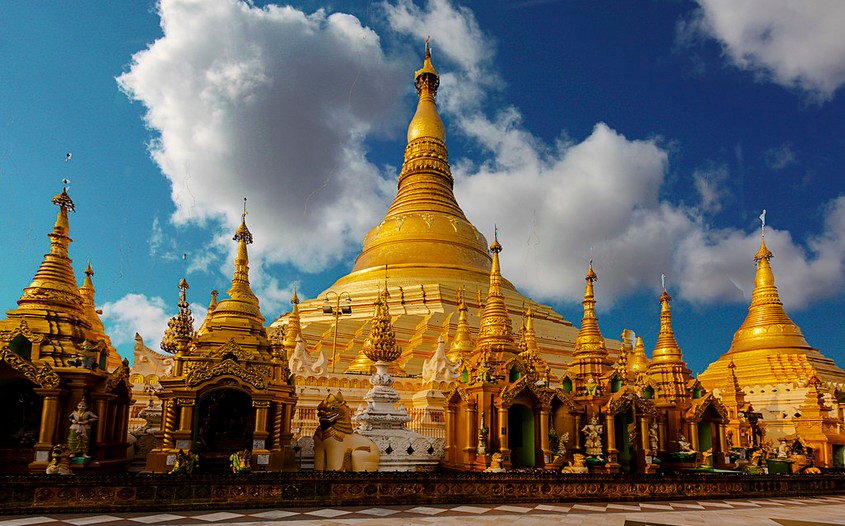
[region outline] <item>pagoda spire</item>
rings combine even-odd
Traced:
[[[645,352],[645,348],[643,340],[641,336],[637,336],[635,342],[633,354],[629,358],[627,366],[634,380],[641,374],[646,372],[649,366],[649,360]]]
[[[791,320],[784,310],[775,284],[773,272],[770,264],[773,254],[765,245],[765,212],[760,216],[763,223],[760,248],[754,257],[757,268],[755,278],[755,285],[747,317],[736,332],[729,353],[736,353],[749,350],[781,348],[810,348],[800,328]],[[778,330],[769,330],[776,326]]]
[[[458,320],[455,335],[450,347],[450,351],[447,356],[450,360],[454,362],[460,359],[465,362],[472,352],[474,345],[472,339],[470,326],[468,320],[468,309],[464,297],[462,288],[458,292]]]
[[[246,198],[244,198],[244,209],[241,222],[232,239],[238,243],[234,273],[231,287],[227,292],[229,299],[224,299],[217,304],[214,311],[214,319],[235,317],[241,319],[251,326],[263,326],[264,318],[261,313],[258,299],[250,288],[249,275],[249,262],[247,246],[253,242],[253,237],[245,222],[246,213]]]
[[[660,319],[660,328],[657,340],[647,372],[657,381],[660,394],[663,399],[662,403],[675,403],[678,399],[688,397],[686,386],[691,377],[691,373],[683,359],[681,350],[675,338],[672,326],[672,317],[670,305],[671,298],[665,287],[665,276],[663,276],[663,291],[660,297],[661,310]]]
[[[481,316],[479,333],[473,354],[481,354],[488,349],[497,355],[494,361],[503,361],[503,353],[515,354],[517,350],[514,340],[512,323],[506,307],[501,287],[502,278],[500,270],[499,257],[502,247],[497,238],[497,233],[494,233],[494,240],[490,247],[490,251],[493,255],[490,276],[490,282],[486,302]]]
[[[579,357],[590,358],[601,360],[607,357],[607,351],[604,339],[600,331],[598,324],[598,319],[595,313],[595,307],[596,303],[594,293],[594,282],[598,280],[597,275],[594,271],[591,259],[585,280],[586,284],[583,302],[583,315],[581,328],[579,330],[573,355],[577,360]]]
[[[609,357],[604,338],[601,334],[595,312],[594,282],[598,279],[590,260],[589,267],[585,279],[586,283],[583,304],[583,315],[581,327],[576,337],[573,359],[570,365],[570,371],[577,377],[584,381],[591,377],[596,381],[613,367],[612,361]]]
[[[467,280],[457,278],[458,274],[475,273],[477,281],[482,282],[489,271],[490,257],[487,253],[484,238],[467,219],[457,202],[453,190],[454,183],[448,159],[445,127],[437,109],[435,98],[441,79],[432,64],[432,50],[427,43],[423,67],[414,74],[414,84],[419,97],[415,114],[409,123],[403,164],[398,180],[397,194],[383,221],[369,232],[364,240],[363,247],[349,276],[338,281],[331,288],[348,290],[348,283],[359,282],[365,272],[373,282],[386,264],[395,270],[397,278],[418,279],[421,267],[440,274],[441,283],[448,279],[454,287]]]
[[[72,266],[72,261],[68,256],[69,245],[72,241],[69,237],[69,211],[75,211],[75,207],[65,187],[61,193],[53,197],[52,203],[58,206],[59,210],[52,232],[48,235],[50,239],[50,252],[46,254],[30,285],[24,291],[17,303],[20,310],[41,310],[45,308],[63,310],[75,316],[84,317],[83,308],[83,299],[78,289]]]
[[[106,360],[106,369],[111,371],[121,365],[121,359],[111,342],[110,338],[105,332],[105,327],[99,315],[103,312],[96,309],[95,296],[95,290],[93,282],[94,271],[89,260],[87,266],[84,272],[85,278],[82,286],[78,289],[83,301],[83,308],[85,315],[91,325],[92,335],[92,339],[105,342],[107,356]]]
[[[182,278],[179,283],[179,289],[180,291],[178,304],[179,312],[168,321],[167,328],[160,346],[163,351],[174,354],[185,351],[194,335],[193,326],[193,317],[186,296],[186,292],[189,286],[186,280]]]
[[[665,275],[662,276],[663,282],[663,291],[659,299],[661,306],[660,323],[660,327],[656,344],[652,353],[651,366],[670,363],[675,364],[686,364],[683,360],[681,350],[675,338],[672,326],[672,317],[670,303],[672,299],[668,293],[665,286]]]
[[[285,331],[283,343],[285,349],[288,354],[292,353],[296,346],[298,338],[304,341],[302,335],[300,314],[298,304],[299,306],[300,301],[297,294],[296,288],[294,288],[293,295],[290,302],[293,306],[291,312],[287,318],[287,327]]]

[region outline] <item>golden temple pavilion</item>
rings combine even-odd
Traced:
[[[161,345],[163,350],[175,355],[172,375],[160,379],[161,390],[158,394],[163,404],[160,442],[147,456],[146,471],[159,473],[173,471],[179,451],[190,451],[199,456],[199,465],[204,471],[226,470],[230,455],[238,450],[251,452],[250,464],[259,471],[279,471],[293,468],[291,458],[286,458],[286,448],[291,440],[290,423],[296,401],[285,360],[282,342],[269,340],[257,298],[250,287],[247,245],[253,242],[252,234],[245,225],[245,214],[233,238],[238,244],[234,273],[227,299],[217,301],[217,291],[213,292],[206,318],[196,332],[186,296],[188,285],[184,278],[180,283],[179,313],[171,319]]]
[[[89,262],[82,287],[77,286],[69,253],[69,214],[76,207],[65,189],[51,200],[60,208],[50,237],[50,251],[46,254],[30,285],[24,289],[16,308],[6,312],[6,318],[0,321],[0,401],[13,407],[0,432],[0,470],[4,473],[43,473],[55,457],[73,457],[68,466],[73,473],[123,470],[127,463],[127,432],[129,408],[132,403],[128,361],[122,362],[105,332],[94,303],[93,271]]]

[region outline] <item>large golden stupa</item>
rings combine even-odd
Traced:
[[[432,64],[430,49],[427,45],[423,67],[415,72],[415,85],[419,98],[416,112],[409,125],[403,165],[398,180],[398,192],[384,219],[368,233],[353,269],[316,298],[298,304],[298,311],[303,337],[309,348],[326,353],[332,372],[368,372],[371,364],[362,354],[355,358],[365,339],[379,289],[387,283],[398,346],[403,350],[396,364],[409,374],[419,374],[423,361],[432,355],[441,336],[451,341],[452,351],[462,344],[455,336],[459,318],[459,306],[463,303],[473,338],[477,334],[480,314],[488,291],[491,261],[485,236],[469,221],[456,201],[446,145],[446,132],[435,102],[440,77]],[[549,306],[536,303],[519,293],[509,281],[503,279],[501,286],[508,312],[517,327],[521,324],[526,309],[531,308],[538,347],[555,373],[561,373],[573,350],[577,329]],[[285,315],[273,323],[278,327],[288,324],[290,315]]]

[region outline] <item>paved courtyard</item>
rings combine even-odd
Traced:
[[[401,506],[367,507],[287,508],[252,510],[206,510],[202,511],[98,514],[92,513],[69,514],[51,513],[41,515],[0,517],[0,526],[27,526],[45,524],[56,526],[121,525],[211,525],[268,526],[276,524],[317,525],[474,525],[516,523],[520,526],[563,525],[587,524],[592,526],[701,525],[770,525],[795,526],[845,525],[845,494],[812,498],[750,499],[622,503],[537,504]]]

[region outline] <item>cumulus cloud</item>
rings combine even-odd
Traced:
[[[839,0],[816,0],[812,2],[798,2],[790,0],[698,0],[699,7],[689,20],[684,21],[679,27],[684,28],[679,34],[680,39],[689,41],[690,30],[709,36],[720,43],[728,60],[737,67],[754,72],[762,78],[806,93],[811,99],[821,102],[831,99],[836,91],[845,83],[845,40],[840,32],[845,25],[845,3]]]
[[[693,180],[700,199],[700,209],[704,212],[713,213],[717,213],[721,211],[723,204],[723,200],[727,194],[724,184],[729,175],[727,167],[723,166],[713,168],[696,170],[693,174]]]
[[[366,157],[365,137],[388,133],[398,125],[399,102],[408,74],[383,55],[378,35],[350,15],[319,10],[309,15],[291,7],[268,6],[262,9],[241,1],[198,2],[194,0],[162,0],[158,6],[164,36],[134,55],[129,70],[116,80],[126,94],[146,107],[145,124],[156,133],[150,154],[170,181],[176,210],[171,220],[177,225],[220,223],[227,233],[239,222],[243,197],[249,197],[250,229],[261,242],[254,251],[256,261],[291,263],[316,272],[348,255],[387,207],[394,187]]]
[[[797,156],[794,150],[792,143],[787,142],[777,147],[768,149],[764,152],[763,157],[764,162],[768,168],[776,171],[781,170],[797,162]]]

